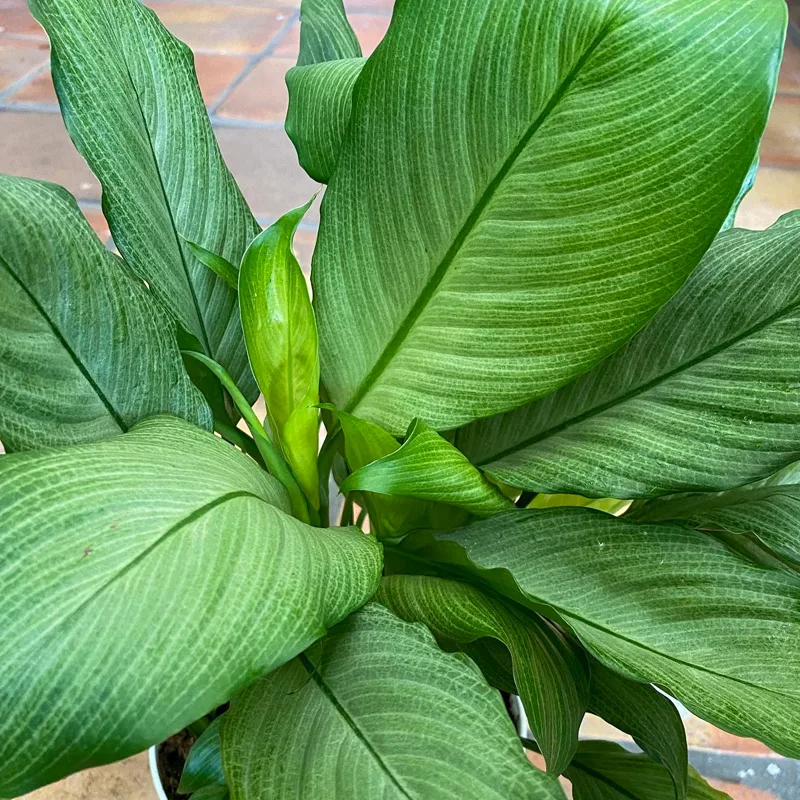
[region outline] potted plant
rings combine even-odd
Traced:
[[[774,91],[787,17],[784,0],[682,0],[398,1],[386,39],[364,60],[339,0],[303,0],[301,56],[287,78],[292,100],[286,126],[307,172],[326,185],[312,270],[313,305],[291,246],[304,206],[261,231],[219,153],[198,89],[191,55],[138,0],[30,0],[50,38],[54,80],[66,128],[103,187],[103,208],[120,255],[105,250],[63,188],[22,178],[0,176],[0,436],[9,454],[0,458],[1,797],[16,797],[78,770],[128,757],[188,728],[197,734],[180,786],[197,800],[445,798],[564,800],[558,775],[571,781],[574,798],[719,798],[688,764],[685,734],[669,695],[717,726],[800,757],[800,470],[800,214],[789,214],[765,232],[731,229],[734,210],[751,183]],[[579,743],[577,729],[588,710],[633,736],[643,753],[634,755],[610,743]],[[498,690],[519,696],[534,737],[520,740]],[[340,519],[332,519],[330,476],[346,499]],[[267,405],[266,420],[252,410],[259,392]],[[534,767],[524,749],[541,752],[543,768]]]

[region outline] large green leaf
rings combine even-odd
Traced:
[[[176,418],[154,416],[122,436],[68,448],[5,456],[0,461],[0,644],[3,679],[0,689],[0,797],[16,796],[79,769],[123,758],[158,742],[217,707],[254,680],[294,657],[375,592],[381,569],[380,545],[354,528],[323,532],[288,516],[285,490],[250,459],[218,438]]]
[[[250,400],[255,399],[256,387],[248,366],[238,314],[236,292],[194,257],[186,239],[237,265],[248,243],[260,230],[220,154],[197,83],[191,50],[168,33],[152,11],[136,0],[30,0],[31,9],[50,37],[52,74],[66,126],[76,146],[102,184],[104,211],[119,251],[188,332],[196,336],[206,353],[225,366]]]
[[[578,754],[567,774],[572,783],[574,800],[673,800],[674,790],[669,775],[664,768],[650,760],[645,755],[631,753],[615,743],[599,741],[587,741],[581,743]],[[712,788],[693,768],[689,768],[687,800],[730,800],[728,795]]]
[[[500,591],[567,626],[602,663],[631,679],[656,684],[682,701],[693,713],[734,734],[754,737],[792,758],[800,755],[800,584],[797,576],[756,566],[707,535],[675,525],[638,524],[587,509],[555,509],[544,511],[512,511],[455,531],[413,536],[404,547],[421,549],[423,557],[456,566]]]
[[[568,492],[597,497],[646,497],[689,489],[727,489],[767,475],[800,457],[800,348],[796,337],[800,318],[800,213],[791,213],[765,232],[734,230],[721,234],[682,289],[638,335],[616,354],[566,388],[541,401],[492,420],[479,422],[459,433],[457,444],[490,475],[516,486],[549,492]]]
[[[569,764],[578,745],[578,730],[587,708],[589,697],[588,670],[576,651],[552,625],[538,616],[489,596],[474,586],[441,578],[417,575],[394,575],[384,578],[375,599],[401,618],[411,622],[423,622],[439,640],[461,644],[485,638],[497,639],[508,648],[512,660],[513,682],[522,701],[530,724],[551,773],[561,774]]]
[[[178,789],[181,794],[191,794],[207,787],[216,786],[222,787],[226,786],[222,763],[220,731],[221,717],[216,717],[192,746],[184,765]]]
[[[239,289],[242,323],[250,363],[266,403],[271,430],[285,454],[309,500],[316,508],[319,504],[317,458],[319,431],[319,363],[316,325],[305,279],[292,249],[295,232],[311,202],[285,215],[254,239],[245,252],[239,273]]]
[[[145,286],[95,236],[70,194],[55,185],[0,174],[0,294],[3,300],[0,312],[0,438],[8,452],[99,439],[125,431],[146,415],[171,412],[210,429],[212,421],[209,409],[185,372],[175,340],[174,326],[151,297]]]
[[[512,508],[513,504],[471,464],[467,458],[445,439],[418,420],[413,425],[406,440],[402,446],[380,459],[358,469],[345,480],[341,487],[343,493],[354,490],[440,502],[460,507],[477,516],[486,517]]]
[[[388,34],[366,64],[356,84],[351,123],[325,198],[313,273],[324,382],[335,405],[401,434],[415,416],[439,430],[512,408],[554,390],[617,349],[674,293],[695,266],[721,227],[751,165],[772,99],[786,16],[783,0],[732,5],[726,0],[644,0],[635,4],[615,2],[489,0],[475,4],[405,0],[396,6]]]
[[[380,605],[370,604],[336,627],[321,643],[235,698],[222,724],[223,765],[234,800],[282,800],[288,798],[441,800],[536,800],[540,798],[564,799],[555,779],[532,768],[523,754],[499,694],[488,686],[480,672],[464,655],[442,653],[425,627],[404,622]]]

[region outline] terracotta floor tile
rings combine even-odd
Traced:
[[[760,755],[770,755],[772,752],[770,748],[754,739],[738,737],[723,731],[696,717],[691,716],[683,722],[687,732],[687,740],[690,747],[719,750],[743,754]]]
[[[790,40],[787,40],[784,56],[779,77],[778,91],[787,94],[800,94],[800,46],[794,43]]]
[[[100,185],[72,144],[60,116],[55,113],[41,113],[2,111],[0,115],[0,123],[3,133],[0,143],[0,172],[50,181],[62,185],[78,198],[99,201],[101,194]]]
[[[775,101],[764,136],[761,147],[761,160],[763,164],[770,165],[796,166],[800,168],[800,96],[792,97],[779,95]]]
[[[0,39],[0,93],[4,92],[21,80],[31,75],[46,64],[48,59],[47,50],[34,43]]]
[[[196,2],[177,2],[173,0],[148,0],[147,4],[155,11],[164,25],[176,36],[196,50],[225,54],[253,54],[263,50],[281,30],[288,17],[295,10],[257,7],[237,6]]]
[[[733,783],[711,779],[708,781],[713,787],[728,794],[734,800],[780,800],[777,796],[769,792]]]
[[[224,157],[240,186],[254,213],[260,218],[276,219],[289,210],[306,202],[321,187],[306,175],[299,165],[293,146],[282,129],[236,128],[219,127],[216,131]],[[319,221],[316,203],[307,214],[306,221],[311,223]]]
[[[43,30],[32,16],[25,0],[0,0],[0,38],[21,36],[46,42],[47,38]]]
[[[284,80],[286,71],[295,65],[295,57],[268,57],[259,62],[256,66],[217,111],[218,115],[224,118],[247,119],[283,123],[288,105],[288,92]]]
[[[737,226],[753,229],[763,229],[774,223],[779,217],[788,212],[800,208],[800,171],[766,166],[762,166],[757,173],[755,186],[743,201],[736,219]]]

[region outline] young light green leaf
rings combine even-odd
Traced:
[[[403,622],[379,604],[369,604],[334,629],[320,644],[236,697],[222,724],[223,763],[232,794],[238,800],[324,797],[328,800],[540,800],[565,800],[556,780],[534,769],[525,758],[499,694],[488,686],[477,668],[465,656],[442,653],[425,627]]]
[[[516,0],[497,0],[457,10],[453,3],[408,0],[396,6],[387,36],[367,62],[356,86],[351,122],[325,199],[313,271],[324,383],[335,405],[401,434],[415,416],[441,430],[518,406],[553,391],[615,351],[678,289],[720,229],[752,163],[772,99],[786,17],[785,3],[780,0],[731,5],[729,0],[645,0],[636,4],[555,0],[521,4]]]
[[[492,420],[478,422],[458,434],[456,443],[477,465],[499,480],[536,491],[577,493],[585,496],[648,497],[689,490],[723,490],[763,477],[800,457],[800,392],[796,375],[800,374],[800,350],[795,332],[800,321],[800,212],[793,212],[765,231],[732,230],[720,235],[682,289],[638,335],[616,354],[566,388],[541,401]]]
[[[800,578],[752,564],[709,536],[677,525],[639,524],[587,509],[555,509],[543,511],[514,511],[449,532],[413,535],[402,544],[420,556],[454,566],[567,627],[598,660],[632,680],[656,684],[683,702],[693,713],[736,735],[755,737],[786,756],[799,757],[800,753]]]
[[[72,195],[52,184],[0,175],[0,333],[0,438],[9,452],[95,440],[125,432],[143,417],[168,412],[210,429],[213,423],[208,406],[188,379],[176,344],[174,326],[139,280],[99,241],[80,212]]]
[[[599,741],[585,741],[580,744],[578,753],[573,764],[566,773],[572,784],[574,800],[673,800],[674,789],[668,773],[663,767],[648,759],[646,755],[631,753],[615,743]],[[689,767],[687,800],[730,800],[728,795],[712,788],[694,769]]]
[[[137,0],[30,0],[31,10],[48,33],[51,46],[51,69],[66,126],[74,142],[103,186],[103,209],[120,253],[183,327],[197,338],[205,353],[226,367],[251,402],[258,395],[243,343],[235,292],[194,257],[184,239],[195,243],[237,265],[247,245],[260,229],[220,154],[197,82],[191,50],[168,33],[151,10]]]
[[[632,681],[612,671],[596,660],[591,660],[591,691],[588,711],[599,716],[618,729],[632,736],[637,745],[654,761],[664,766],[672,779],[678,800],[686,800],[688,788],[688,750],[684,726],[675,705],[651,685]]]
[[[184,794],[191,794],[210,786],[225,786],[225,780],[222,763],[220,735],[220,725],[222,717],[214,719],[193,745],[186,760],[177,792]]]
[[[408,622],[423,622],[438,639],[463,644],[486,638],[496,639],[507,648],[512,660],[513,682],[522,701],[532,729],[551,773],[560,774],[567,768],[578,745],[578,730],[587,708],[589,697],[588,666],[580,659],[576,651],[552,625],[537,615],[489,596],[476,587],[455,581],[419,575],[392,575],[383,579],[374,599]]]
[[[192,242],[186,241],[186,244],[198,261],[210,269],[227,283],[233,290],[238,291],[238,269],[227,260]]]
[[[152,417],[122,436],[68,448],[5,456],[0,461],[0,657],[4,675],[0,691],[0,797],[17,796],[78,770],[127,757],[159,742],[220,705],[251,682],[295,656],[375,593],[382,566],[380,545],[354,528],[323,532],[289,516],[285,490],[250,459],[216,437],[174,417]]]
[[[253,371],[266,403],[271,429],[309,500],[316,509],[319,504],[317,460],[318,444],[319,363],[316,325],[305,279],[292,249],[293,236],[310,203],[291,211],[259,235],[249,246],[242,260],[239,275],[239,287],[242,321],[247,349]]]
[[[486,517],[514,507],[495,485],[488,482],[466,457],[445,439],[419,420],[412,425],[405,442],[399,449],[353,472],[341,486],[343,492],[357,490],[396,496],[411,497],[454,505],[464,509],[477,516]]]

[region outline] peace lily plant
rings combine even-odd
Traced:
[[[387,37],[365,60],[339,0],[303,0],[299,64],[287,76],[292,99],[286,128],[309,175],[326,184],[312,269],[313,306],[291,244],[305,207],[261,231],[222,159],[198,90],[191,53],[138,0],[30,0],[51,41],[53,75],[66,127],[103,187],[103,208],[120,257],[99,242],[65,189],[9,175],[0,180],[0,437],[8,454],[0,458],[0,797],[16,797],[78,770],[128,757],[189,726],[202,733],[188,759],[180,790],[199,800],[564,799],[559,774],[571,781],[575,799],[702,800],[722,797],[687,766],[687,741],[670,695],[710,723],[800,758],[800,465],[800,214],[790,213],[766,231],[731,230],[734,209],[751,184],[776,81],[786,19],[784,0],[398,0]],[[634,755],[612,743],[578,741],[578,726],[589,711],[631,735],[643,752]],[[498,689],[520,697],[534,739],[520,739]],[[339,526],[329,510],[339,492],[346,498]],[[547,770],[535,768],[524,750],[539,750]],[[267,419],[251,408],[262,393]]]

